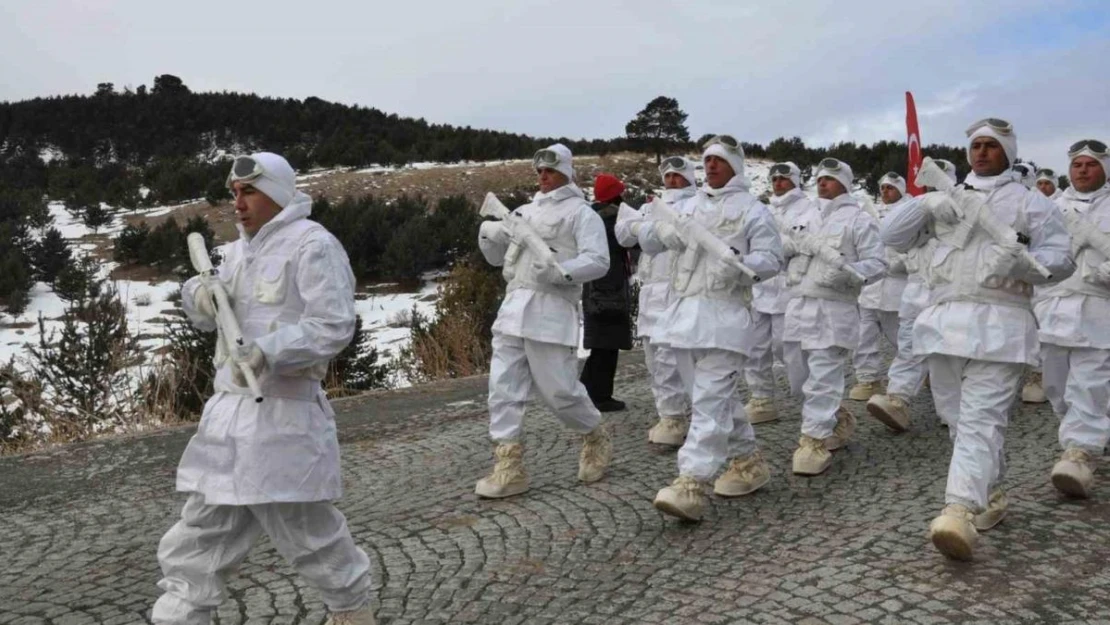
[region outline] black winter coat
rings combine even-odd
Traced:
[[[592,282],[585,283],[583,287],[584,347],[588,349],[620,349],[627,350],[632,348],[632,337],[630,269],[628,251],[619,244],[615,235],[615,224],[619,205],[594,203],[593,207],[602,218],[605,226],[610,258],[610,266],[606,275]]]

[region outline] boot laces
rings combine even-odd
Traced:
[[[751,455],[743,458],[733,458],[730,463],[730,471],[737,473],[741,480],[748,482],[753,481],[757,476],[762,463],[761,453],[757,451]]]
[[[600,425],[598,428],[586,435],[582,451],[582,459],[588,463],[597,464],[605,463],[604,450],[607,439]]]
[[[495,454],[497,460],[491,478],[492,481],[499,484],[505,484],[517,479],[523,471],[522,460],[522,453],[519,445],[501,445],[496,449]]]
[[[1091,464],[1091,456],[1086,450],[1073,447],[1066,449],[1062,456],[1063,460],[1069,461],[1081,464]]]

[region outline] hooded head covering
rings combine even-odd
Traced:
[[[848,164],[833,158],[825,158],[820,161],[815,176],[816,179],[827,176],[835,179],[843,185],[846,193],[851,193],[852,185],[854,178],[851,168]]]
[[[906,182],[904,178],[895,172],[887,172],[879,181],[880,190],[883,185],[888,185],[897,189],[903,197],[906,193]]]
[[[692,187],[696,187],[696,165],[694,161],[680,156],[671,156],[663,159],[659,169],[661,178],[665,177],[667,173],[677,173],[687,180]],[[681,160],[681,167],[679,167],[679,160]]]
[[[278,206],[285,208],[297,193],[295,172],[286,159],[279,155],[267,152],[258,152],[245,157],[254,161],[261,170],[260,176],[252,179],[236,176],[234,163],[227,179],[228,188],[238,179],[242,179],[244,183],[249,184],[273,200]]]
[[[1110,151],[1101,154],[1093,150],[1089,144],[1082,145],[1091,140],[1084,140],[1072,145],[1073,149],[1069,151],[1069,182],[1073,187],[1075,183],[1071,181],[1070,174],[1070,164],[1077,158],[1081,156],[1087,156],[1092,158],[1099,162],[1106,177],[1110,178]]]
[[[538,170],[542,168],[552,169],[561,173],[570,181],[574,181],[574,172],[571,151],[563,144],[557,143],[540,150],[535,153],[533,160],[533,165],[534,169]],[[554,153],[554,162],[551,161],[550,155],[545,153]]]
[[[800,170],[796,164],[790,161],[776,163],[772,166],[769,175],[769,179],[773,180],[776,176],[786,176],[791,180],[795,188],[801,189],[801,181]],[[780,171],[784,166],[790,171],[785,174]],[[776,173],[776,169],[780,170]]]
[[[1055,172],[1050,169],[1041,169],[1036,172],[1036,182],[1043,180],[1049,181],[1054,185],[1058,184],[1055,176]]]
[[[1018,155],[1016,131],[1014,132],[1011,125],[1009,133],[1001,132],[990,124],[984,122],[988,120],[983,120],[972,125],[967,131],[968,141],[967,158],[969,164],[972,164],[970,147],[976,138],[987,137],[994,139],[1000,143],[1007,158],[1009,167],[1014,164]]]
[[[744,162],[745,158],[743,149],[739,144],[734,148],[728,147],[722,143],[716,142],[711,139],[707,143],[702,156],[703,163],[710,156],[716,156],[728,162],[736,177],[744,177]]]

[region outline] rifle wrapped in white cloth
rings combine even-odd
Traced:
[[[246,346],[243,336],[226,291],[221,283],[213,266],[201,234],[194,231],[187,236],[188,249],[192,265],[199,275],[201,282],[212,298],[216,314],[218,340],[223,342],[232,360],[234,366],[238,367],[256,402],[263,402],[263,396],[259,382],[244,353]]]
[[[509,231],[511,239],[519,245],[523,245],[528,248],[540,263],[554,267],[568,283],[572,281],[571,275],[559,265],[556,259],[556,250],[552,249],[522,216],[509,210],[500,201],[493,193],[489,191],[486,195],[479,212],[480,216],[493,218],[499,220]]]
[[[836,270],[844,272],[852,276],[861,285],[867,283],[867,278],[857,270],[849,264],[841,252],[822,241],[814,235],[806,232],[794,232],[791,237],[798,254],[815,258]]]
[[[660,199],[656,198],[651,205],[652,214],[673,226],[688,247],[696,246],[705,250],[713,257],[741,272],[754,282],[759,282],[760,278],[753,269],[743,264],[740,259],[740,252],[720,239],[694,219],[688,219],[680,220],[672,208]]]
[[[1031,255],[1026,248],[1028,239],[1019,234],[1009,226],[999,221],[977,194],[956,187],[948,176],[929,156],[923,162],[915,179],[915,185],[933,187],[939,195],[926,194],[922,204],[935,215],[940,210],[953,211],[958,221],[952,224],[937,224],[937,238],[958,249],[964,249],[977,228],[981,230],[1000,247],[1009,250],[1014,250],[1024,263],[1046,279],[1052,279],[1052,273]]]
[[[1076,211],[1070,210],[1063,213],[1066,224],[1072,239],[1073,248],[1077,251],[1083,248],[1088,247],[1096,251],[1106,259],[1110,259],[1110,235],[1100,230],[1098,226]]]

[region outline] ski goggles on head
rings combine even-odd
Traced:
[[[673,156],[662,160],[659,169],[660,174],[664,176],[668,173],[682,172],[690,166],[690,161],[683,157],[679,156]]]
[[[948,161],[938,160],[933,160],[934,164],[942,171],[947,173],[951,171],[952,166]]]
[[[988,127],[1001,135],[1008,136],[1013,134],[1013,127],[1010,122],[997,118],[984,118],[970,125],[966,131],[966,136],[970,137],[978,130],[985,127]]]
[[[537,170],[542,169],[554,169],[562,162],[562,158],[556,151],[549,149],[541,149],[534,154],[533,159],[533,168]]]
[[[818,165],[818,170],[826,170],[832,172],[838,172],[842,170],[844,166],[842,162],[834,158],[825,158],[820,161]]]
[[[1100,158],[1104,158],[1108,156],[1108,148],[1107,144],[1101,141],[1092,139],[1083,139],[1071,145],[1068,151],[1069,158],[1073,158],[1081,152],[1086,150]]]
[[[788,178],[792,178],[793,172],[790,166],[784,163],[776,163],[769,169],[769,175],[772,180],[779,177]]]
[[[730,135],[716,135],[707,140],[702,147],[703,149],[707,149],[713,145],[719,144],[723,146],[727,151],[738,154],[741,153],[741,145],[739,141]]]
[[[1036,172],[1037,179],[1046,179],[1051,181],[1055,181],[1056,177],[1054,170],[1046,168],[1045,169],[1041,169]]]
[[[1017,163],[1013,165],[1013,169],[1018,171],[1023,177],[1031,174],[1032,172],[1031,168],[1027,165],[1023,163]]]
[[[237,156],[234,160],[230,171],[226,180],[226,185],[229,189],[234,182],[250,183],[259,178],[265,173],[265,170],[260,162],[250,156]]]

